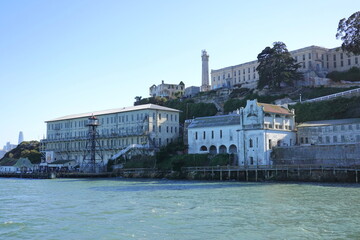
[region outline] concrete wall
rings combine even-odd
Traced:
[[[305,164],[328,165],[347,166],[360,165],[360,142],[355,144],[348,144],[326,145],[297,146],[289,147],[278,147],[273,149],[272,157],[274,164]]]

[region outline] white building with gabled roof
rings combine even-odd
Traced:
[[[96,116],[100,124],[97,129],[99,135],[98,140],[101,146],[104,163],[118,152],[126,148],[130,145],[143,145],[153,149],[158,148],[174,141],[179,138],[179,110],[151,104],[142,105],[78,114],[69,115],[46,121],[47,127],[46,139],[41,140],[41,150],[47,157],[47,163],[57,160],[74,160],[81,164],[86,146],[86,142],[88,139],[88,130],[87,121],[90,116]]]
[[[200,153],[220,154],[225,153],[233,154],[238,156],[237,162],[232,164],[249,166],[254,165],[272,165],[270,154],[273,146],[290,146],[296,144],[295,121],[295,115],[294,111],[282,106],[260,103],[256,100],[248,100],[245,108],[241,108],[238,112],[234,114],[217,116],[196,118],[192,120],[187,120],[191,122],[188,127],[188,139],[189,153],[195,154]]]

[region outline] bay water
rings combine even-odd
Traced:
[[[119,179],[60,179],[46,180],[8,179],[2,178],[0,182],[0,239],[113,239],[258,239],[360,239],[360,184],[265,183],[219,182]]]

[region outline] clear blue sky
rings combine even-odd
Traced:
[[[162,1],[80,0],[1,0],[0,8],[0,149],[8,141],[16,144],[19,131],[23,131],[25,140],[40,140],[46,132],[44,121],[66,115],[129,106],[133,105],[135,96],[149,97],[149,86],[162,82],[175,83],[182,81],[188,86],[201,85],[201,50],[206,49],[210,56],[210,70],[254,60],[259,52],[276,41],[282,41],[292,50],[312,45],[316,45],[330,48],[340,46],[341,42],[335,38],[338,21],[342,18],[347,17],[360,9],[359,0],[289,1],[253,1],[223,0],[219,1],[201,0]]]

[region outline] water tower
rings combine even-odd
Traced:
[[[89,116],[86,126],[88,126],[88,131],[85,148],[84,153],[82,166],[82,170],[86,172],[91,172],[93,173],[102,171],[104,167],[103,160],[102,151],[100,143],[98,139],[99,139],[99,135],[97,131],[97,127],[100,125],[98,120],[95,116],[91,116],[90,118]]]

